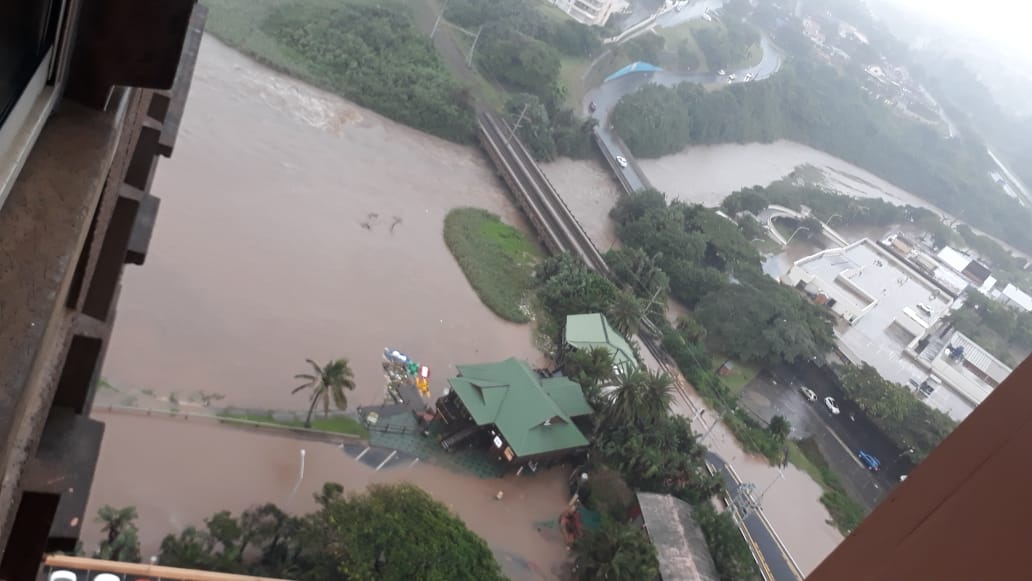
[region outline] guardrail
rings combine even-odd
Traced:
[[[95,412],[142,416],[158,416],[186,421],[197,421],[228,425],[282,434],[286,432],[311,439],[318,439],[324,441],[349,440],[364,440],[361,436],[339,432],[334,432],[302,427],[286,426],[281,424],[223,416],[207,414],[196,414],[185,412],[160,409],[127,407],[115,405],[95,406],[91,409]]]

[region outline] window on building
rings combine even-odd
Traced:
[[[0,4],[0,124],[7,118],[46,56],[53,43],[59,15],[60,0],[3,0]]]

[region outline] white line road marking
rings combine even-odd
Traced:
[[[356,456],[355,460],[359,460],[371,449],[370,447],[366,447],[363,451]]]
[[[412,460],[408,466],[411,468],[412,467],[420,461],[420,460],[418,457],[413,460]]]
[[[378,471],[385,465],[397,454],[397,450],[393,450],[388,457],[381,462],[380,465],[377,466],[375,470]]]

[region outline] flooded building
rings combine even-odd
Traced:
[[[612,354],[614,371],[632,371],[637,368],[637,362],[635,358],[634,351],[626,339],[612,327],[604,315],[598,313],[590,314],[568,315],[564,329],[564,347],[568,350],[581,350],[599,347],[607,349]]]
[[[442,446],[449,448],[466,439],[477,438],[502,462],[515,466],[529,464],[534,469],[538,464],[561,460],[586,449],[589,442],[574,420],[589,416],[593,410],[585,399],[580,385],[564,377],[542,377],[525,362],[511,357],[501,362],[458,366],[458,376],[449,379],[450,391],[437,401],[437,410],[450,426],[451,434],[442,440]]]
[[[22,0],[0,3],[0,185],[0,297],[0,472],[0,580],[35,579],[45,551],[75,551],[105,427],[88,415],[114,320],[124,265],[144,263],[159,201],[149,192],[158,156],[171,155],[189,87],[206,11],[191,0]]]

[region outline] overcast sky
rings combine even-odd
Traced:
[[[1025,0],[980,0],[976,2],[961,0],[892,0],[900,5],[911,8],[930,18],[965,29],[981,37],[1010,49],[1020,51],[1025,57],[1032,57],[1032,30],[1029,19],[1032,15],[1032,6]]]

